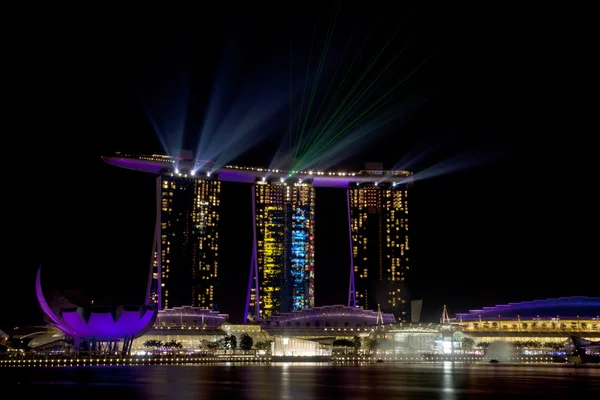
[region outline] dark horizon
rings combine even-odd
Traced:
[[[423,95],[404,116],[386,127],[336,163],[335,168],[361,170],[365,162],[381,161],[390,169],[408,153],[441,148],[421,160],[417,170],[467,152],[461,161],[471,165],[454,172],[416,182],[410,197],[413,257],[408,284],[414,298],[424,300],[423,320],[438,321],[445,303],[451,315],[486,306],[553,297],[598,295],[598,270],[595,266],[594,239],[585,228],[594,226],[598,196],[594,188],[595,154],[577,126],[586,111],[570,99],[582,98],[581,89],[588,86],[584,43],[566,36],[558,40],[550,27],[522,16],[484,15],[472,22],[460,8],[416,9],[414,25],[428,32],[419,44],[424,49],[436,48],[438,53],[413,82]],[[166,34],[145,23],[133,28],[117,24],[109,30],[98,22],[76,29],[73,23],[37,34],[36,40],[24,39],[23,47],[10,48],[12,62],[6,92],[10,100],[6,114],[16,129],[6,139],[6,207],[7,257],[2,279],[0,328],[40,323],[43,315],[35,299],[35,272],[41,264],[48,286],[86,290],[88,296],[103,294],[129,302],[143,298],[154,230],[154,176],[105,165],[99,157],[119,151],[148,154],[164,152],[134,88],[146,67],[168,63],[169,57],[156,59],[160,50],[175,48],[181,37],[192,37],[202,45],[195,55],[203,64],[194,81],[194,105],[204,110],[222,58],[227,29],[233,24],[226,13],[214,18],[229,22],[216,31],[204,26]],[[318,305],[346,303],[349,253],[346,231],[339,231],[346,209],[339,206],[342,190],[318,188],[316,211],[316,301]],[[250,261],[250,185],[223,184],[222,266],[231,272],[227,300],[221,301],[220,311],[230,313],[235,323],[243,311]],[[288,32],[288,21],[273,21],[257,12],[244,25],[252,45],[232,65],[251,65],[262,72],[271,71],[258,61],[277,59],[278,47],[265,40]],[[268,167],[280,143],[285,123],[262,141],[233,159],[240,164]],[[569,47],[557,54],[557,45],[568,41]],[[200,112],[191,117],[196,125],[204,118]],[[396,17],[389,9],[388,22],[392,28]],[[385,15],[385,8],[372,15]]]

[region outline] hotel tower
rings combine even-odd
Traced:
[[[153,249],[152,272],[150,279],[148,298],[152,301],[160,304],[161,309],[189,305],[206,309],[216,310],[215,295],[219,272],[218,258],[219,248],[219,221],[220,181],[206,176],[191,176],[187,173],[168,172],[159,175],[156,182],[157,208],[157,216]]]
[[[245,320],[255,321],[269,318],[282,313],[314,307],[314,218],[315,190],[310,180],[288,180],[277,178],[273,180],[262,178],[253,185],[253,199],[254,241],[246,309]]]
[[[156,174],[156,225],[146,301],[156,303],[162,309],[186,306],[217,310],[216,298],[223,273],[219,265],[219,217],[221,182],[248,183],[252,190],[253,242],[244,315],[244,321],[259,321],[285,313],[313,308],[315,304],[315,188],[322,187],[338,188],[347,192],[348,233],[351,255],[348,298],[348,306],[392,313],[403,321],[408,316],[406,307],[408,296],[405,281],[409,267],[408,204],[407,185],[413,175],[406,171],[386,171],[378,164],[357,172],[288,171],[232,166],[217,167],[213,162],[197,160],[182,151],[182,156],[116,154],[102,159],[112,166]],[[340,281],[346,281],[347,273],[340,271]]]
[[[354,299],[350,298],[349,303],[355,302],[356,306],[366,309],[376,310],[380,307],[383,312],[392,313],[401,321],[406,320],[409,306],[408,293],[405,282],[410,260],[408,205],[408,192],[406,184],[384,181],[364,184],[356,183],[348,189],[348,203],[350,218],[351,249],[353,268]]]

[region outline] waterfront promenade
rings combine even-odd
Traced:
[[[469,363],[489,363],[490,359],[480,356],[459,355],[461,356],[438,355],[358,356],[350,355],[326,357],[275,357],[268,355],[235,355],[201,356],[170,355],[164,356],[123,356],[117,355],[87,356],[71,356],[19,356],[0,359],[0,367],[28,367],[89,366],[111,366],[164,365],[197,364],[246,363],[265,364],[277,362],[325,362],[333,364],[358,363],[429,363],[446,362]],[[556,362],[549,356],[520,356],[507,359],[507,363],[516,364],[543,364]]]

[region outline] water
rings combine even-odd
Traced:
[[[600,370],[598,366],[558,364],[554,365],[500,364],[454,364],[447,362],[432,364],[387,364],[336,366],[325,364],[310,364],[276,363],[269,365],[184,365],[81,367],[21,368],[0,368],[0,393],[2,398],[27,398],[31,395],[45,399],[101,399],[105,400],[128,399],[168,399],[172,400],[195,399],[380,399],[546,399],[600,399]]]

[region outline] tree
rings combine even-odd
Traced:
[[[348,339],[336,339],[333,343],[333,347],[354,347],[354,342]]]
[[[227,350],[232,349],[236,349],[237,347],[237,339],[235,335],[229,335],[219,340],[219,341],[221,348]]]
[[[148,340],[143,343],[143,346],[147,348],[158,348],[156,349],[163,347],[163,342],[159,340],[151,339],[152,340]]]
[[[342,352],[343,354],[347,354],[349,349],[354,349],[354,343],[352,340],[346,339],[336,339],[332,344],[334,352],[338,353]],[[341,349],[339,348],[343,348],[343,350]]]
[[[175,340],[172,340],[165,343],[164,343],[163,347],[169,349],[182,349],[183,347],[182,343]]]
[[[254,346],[257,350],[261,350],[270,351],[271,349],[271,345],[272,341],[267,340],[265,341],[261,341],[257,342]]]
[[[353,345],[356,351],[360,350],[360,349],[362,346],[362,341],[360,337],[359,336],[355,336],[353,339]]]
[[[467,350],[471,350],[475,346],[475,342],[474,339],[468,337],[464,337],[462,340],[462,345],[463,349]]]
[[[220,341],[209,341],[211,342],[207,342],[205,346],[207,347],[205,348],[212,350],[216,350],[221,346]]]
[[[564,350],[565,346],[564,343],[556,342],[546,342],[545,345],[545,347],[549,348],[555,351],[557,351]]]
[[[220,349],[225,350],[229,349],[230,343],[230,341],[228,336],[225,337],[220,339],[219,339],[217,343],[218,343]]]
[[[240,343],[239,345],[240,349],[245,350],[250,350],[253,346],[253,340],[251,336],[246,333],[243,333],[240,338]]]
[[[379,343],[377,339],[374,339],[366,337],[364,340],[364,344],[366,349],[370,352],[376,349],[376,348],[378,344]]]

